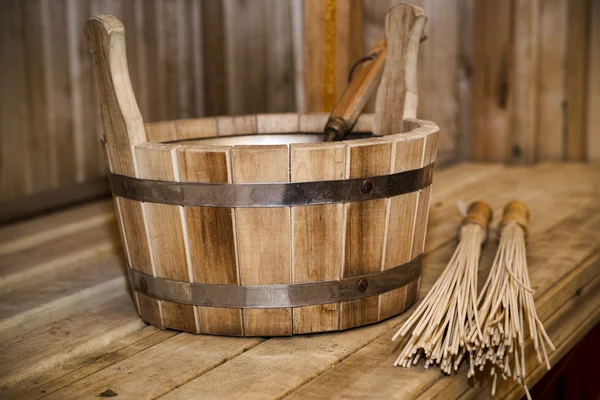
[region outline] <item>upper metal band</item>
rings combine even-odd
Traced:
[[[431,185],[434,163],[422,168],[388,175],[365,178],[325,181],[280,183],[208,183],[180,182],[140,179],[116,174],[109,174],[111,189],[115,195],[137,201],[185,206],[238,207],[276,207],[340,203],[385,198],[413,192]]]
[[[233,308],[283,308],[332,303],[357,299],[380,294],[403,286],[417,279],[421,273],[421,265],[422,255],[409,262],[385,271],[333,281],[281,285],[245,286],[222,284],[214,284],[192,283],[159,278],[129,268],[130,281],[134,290],[145,294],[155,299],[184,304],[202,306]]]

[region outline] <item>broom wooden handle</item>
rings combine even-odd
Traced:
[[[493,214],[492,210],[488,203],[481,201],[475,201],[469,205],[468,211],[466,216],[462,219],[462,225],[471,224],[471,223],[481,225],[486,232],[488,230]]]
[[[505,207],[502,220],[500,226],[503,227],[510,222],[514,222],[520,226],[526,233],[528,232],[529,210],[526,204],[520,201],[510,201]]]

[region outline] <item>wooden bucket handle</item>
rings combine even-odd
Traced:
[[[137,104],[131,83],[126,54],[125,30],[121,21],[112,15],[101,15],[90,18],[86,23],[84,30],[93,61],[100,98],[101,114],[104,130],[104,135],[111,172],[131,176],[138,176],[136,168],[134,147],[139,144],[147,142],[143,120]]]
[[[402,132],[402,120],[416,118],[418,102],[418,82],[417,77],[418,51],[427,17],[423,8],[415,5],[401,4],[390,9],[386,15],[385,26],[387,54],[383,72],[377,93],[373,126],[373,133],[381,135],[388,135]]]

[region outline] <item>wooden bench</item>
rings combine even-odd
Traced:
[[[343,332],[281,338],[233,338],[162,331],[143,323],[138,317],[127,290],[118,235],[111,203],[108,199],[0,229],[0,398],[36,398],[77,399],[94,398],[109,388],[121,398],[148,399],[163,396],[168,399],[211,398],[470,398],[489,394],[491,381],[469,382],[464,371],[453,376],[444,376],[436,369],[425,370],[418,366],[407,370],[391,366],[403,343],[390,341],[391,336],[412,311],[374,325]],[[490,164],[465,164],[435,173],[420,297],[429,290],[454,250],[460,217],[456,202],[484,199],[494,206],[497,221],[505,202],[517,198],[526,202],[532,210],[531,231],[528,245],[531,281],[534,286],[538,313],[558,350],[549,356],[554,366],[600,319],[600,167],[581,164],[543,164],[532,167],[515,167]],[[533,352],[528,352],[528,386],[532,386],[546,373],[544,366],[538,366]],[[482,285],[497,245],[494,235],[484,248],[480,279]],[[497,397],[520,398],[523,392],[512,380],[500,384]]]

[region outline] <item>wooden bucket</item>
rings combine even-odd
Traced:
[[[381,137],[371,135],[373,115],[362,114],[354,128],[354,135],[364,137],[340,142],[321,142],[328,114],[294,114],[229,116],[152,123],[144,125],[135,100],[127,68],[123,25],[113,16],[93,17],[86,25],[86,34],[94,59],[101,99],[107,162],[132,287],[138,312],[143,320],[154,326],[190,332],[242,336],[274,336],[343,330],[381,321],[402,312],[417,299],[430,196],[433,164],[436,157],[439,128],[433,123],[416,119],[404,120],[402,133]]]

